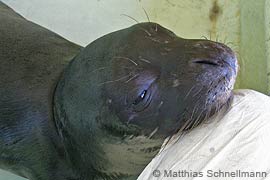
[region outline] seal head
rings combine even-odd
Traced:
[[[129,28],[111,33],[100,38],[89,45],[76,56],[66,69],[57,87],[54,98],[54,108],[56,124],[68,155],[75,168],[86,177],[116,177],[120,179],[124,177],[137,176],[150,161],[157,152],[164,139],[180,130],[186,130],[194,127],[229,103],[232,96],[232,91],[237,73],[237,59],[232,50],[223,44],[207,40],[191,40],[180,38],[167,29],[155,23],[140,23]],[[146,151],[152,153],[147,155]]]

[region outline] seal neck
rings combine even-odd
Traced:
[[[99,108],[99,115],[96,116],[95,120],[90,119],[92,121],[91,126],[87,125],[78,129],[72,126],[67,122],[71,121],[60,103],[55,101],[54,112],[56,125],[59,136],[64,146],[64,150],[66,155],[66,161],[70,163],[75,172],[83,179],[89,179],[89,177],[94,177],[94,179],[108,179],[112,178],[121,179],[134,178],[139,176],[139,175],[147,165],[158,152],[163,142],[163,139],[159,138],[154,139],[141,135],[138,127],[130,125],[125,125],[118,119],[114,113],[110,113],[106,106]],[[82,121],[90,121],[85,119]]]

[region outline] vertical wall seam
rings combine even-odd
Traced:
[[[263,93],[268,93],[268,89],[269,87],[268,82],[269,80],[267,74],[268,70],[268,66],[266,54],[266,46],[265,39],[266,41],[265,12],[265,2],[270,0],[259,0],[255,1],[251,0],[241,0],[241,9],[240,32],[240,36],[241,40],[240,44],[241,64],[240,76],[241,84],[241,88],[246,88],[255,90],[259,91]]]
[[[270,11],[269,13],[270,5],[270,0],[265,0],[264,12],[265,20],[265,49],[266,55],[267,71],[267,85],[268,95],[270,95]]]

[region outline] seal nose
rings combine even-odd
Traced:
[[[237,74],[239,66],[238,65],[238,61],[236,56],[232,51],[232,54],[231,54],[224,59],[225,63],[226,63],[234,70],[235,74]]]
[[[236,74],[238,70],[238,63],[237,58],[235,54],[232,49],[225,45],[220,43],[218,43],[216,44],[218,51],[219,51],[221,55],[220,54],[220,59],[223,64],[224,66],[224,64],[229,66],[234,72]]]
[[[204,41],[197,42],[195,45],[196,48],[198,48],[198,52],[208,51],[208,55],[202,59],[203,58],[196,58],[192,60],[192,63],[206,65],[213,66],[226,67],[226,66],[233,70],[235,74],[237,73],[238,69],[238,65],[236,56],[234,52],[227,46],[221,43],[211,41],[207,40],[202,40]],[[204,54],[202,53],[201,53],[199,54]]]
[[[199,59],[197,60],[193,60],[193,63],[199,64],[203,64],[215,66],[218,66],[220,64],[218,62],[210,59]]]

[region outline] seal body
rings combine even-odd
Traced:
[[[227,106],[232,96],[232,90],[237,71],[237,60],[232,50],[224,45],[219,43],[206,40],[188,40],[179,37],[167,29],[155,23],[141,23],[122,30],[111,33],[100,38],[90,44],[80,52],[79,47],[42,28],[24,20],[1,3],[1,21],[4,25],[0,27],[1,35],[1,51],[0,60],[1,69],[0,134],[0,167],[6,169],[33,180],[72,179],[84,180],[89,179],[136,179],[138,176],[159,150],[165,138],[172,136],[176,132],[192,129],[220,109]],[[14,24],[19,26],[15,32],[9,32]],[[78,52],[75,58],[69,61]]]
[[[28,21],[16,13],[0,1],[0,102],[0,167],[30,179],[60,179],[71,175],[70,170],[67,164],[63,158],[64,154],[57,134],[52,115],[52,104],[53,92],[60,75],[70,60],[80,51],[80,47],[62,38],[58,35],[46,29]]]

